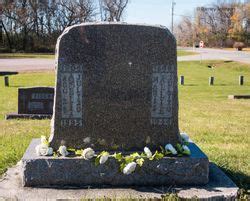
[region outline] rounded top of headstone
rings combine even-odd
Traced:
[[[62,37],[66,34],[70,32],[71,30],[76,29],[83,27],[104,26],[111,26],[109,27],[118,26],[137,27],[145,27],[153,29],[160,29],[166,32],[166,33],[170,38],[171,36],[174,41],[176,40],[174,36],[169,30],[168,28],[162,25],[158,24],[152,25],[144,23],[135,23],[117,22],[85,22],[87,23],[83,23],[75,25],[70,26],[66,28],[65,29],[61,35],[59,36],[58,41],[59,42]]]

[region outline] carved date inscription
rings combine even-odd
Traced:
[[[169,68],[165,65],[161,65],[153,68],[152,79],[152,97],[151,104],[152,102],[151,109],[151,124],[156,125],[167,125],[171,124],[172,110],[173,87],[173,73],[168,71]]]
[[[61,122],[61,126],[66,127],[82,127],[83,125],[83,76],[81,71],[80,73],[80,67],[78,70],[77,66],[73,66],[71,71],[69,71],[68,66],[66,73],[65,71],[61,73],[61,103],[62,109],[61,113],[62,117]]]

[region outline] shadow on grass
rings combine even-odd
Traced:
[[[19,88],[24,87],[26,86],[16,85],[11,85],[8,87],[15,88]]]
[[[186,84],[182,85],[179,85],[184,87],[187,86],[198,86],[198,84]]]
[[[239,188],[241,188],[247,190],[245,191],[250,190],[250,176],[243,173],[244,172],[237,171],[233,171],[224,167],[219,166],[236,184]]]

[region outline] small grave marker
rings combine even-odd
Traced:
[[[9,85],[9,77],[8,76],[4,76],[4,81],[5,87],[8,87]]]
[[[184,85],[184,76],[180,76],[180,84],[183,85]]]
[[[239,85],[242,85],[240,86],[244,85],[244,76],[240,75],[239,78]]]
[[[28,88],[19,88],[18,91],[18,113],[16,114],[8,114],[5,119],[22,118],[33,118],[37,119],[46,118],[51,118],[53,112],[54,92],[54,88],[52,87],[32,87]]]
[[[214,85],[214,77],[209,77],[209,83],[210,87],[212,85]]]

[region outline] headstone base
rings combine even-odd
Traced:
[[[207,157],[194,143],[190,143],[189,147],[192,154],[188,157],[166,157],[157,161],[146,161],[141,168],[137,168],[135,172],[129,175],[125,175],[120,172],[118,163],[114,159],[110,158],[106,163],[98,166],[95,166],[94,162],[85,160],[80,157],[72,157],[74,158],[66,157],[44,157],[36,155],[35,150],[36,145],[40,143],[40,139],[33,139],[22,159],[22,180],[23,186],[30,187],[28,186],[45,187],[61,187],[70,186],[74,187],[91,186],[147,186],[170,185],[202,185],[208,183],[209,171],[209,162]]]
[[[228,176],[214,164],[210,162],[209,171],[209,183],[205,185],[199,186],[194,185],[192,186],[170,186],[166,185],[162,186],[146,186],[137,187],[131,186],[120,188],[92,188],[90,185],[83,188],[59,189],[61,188],[44,188],[22,187],[21,184],[21,163],[18,163],[16,166],[9,168],[2,179],[0,179],[0,200],[34,200],[38,201],[51,200],[61,200],[59,199],[68,200],[121,200],[161,200],[165,198],[166,194],[173,193],[181,200],[211,201],[212,200],[236,200],[238,196],[238,188]]]
[[[48,114],[24,114],[13,113],[9,114],[6,114],[5,118],[6,120],[17,119],[51,119],[52,117],[52,115]]]

